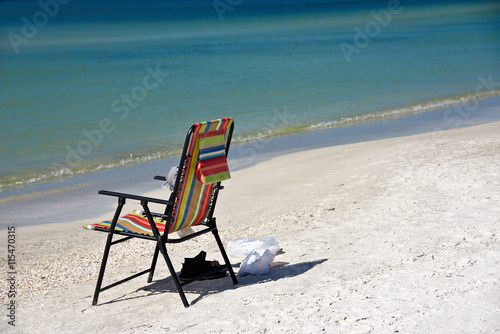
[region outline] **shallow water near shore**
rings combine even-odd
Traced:
[[[27,226],[36,224],[57,223],[97,217],[114,210],[116,204],[114,199],[101,196],[96,193],[102,189],[138,194],[143,194],[160,188],[159,182],[152,179],[156,175],[165,175],[171,167],[177,164],[179,157],[175,156],[168,158],[86,174],[56,179],[32,185],[4,190],[0,199],[0,228],[5,228],[10,225]],[[240,170],[280,155],[311,149],[388,138],[404,136],[434,131],[446,130],[500,121],[500,97],[493,97],[479,100],[475,111],[466,105],[445,108],[401,117],[395,117],[331,128],[314,130],[295,134],[275,137],[247,143],[232,145],[229,156],[229,163],[232,171]],[[165,199],[169,195],[166,190]]]

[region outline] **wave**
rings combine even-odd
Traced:
[[[500,95],[500,89],[491,89],[493,90],[482,91],[455,95],[450,97],[433,99],[399,107],[371,113],[355,115],[348,117],[343,117],[338,120],[320,122],[318,123],[309,125],[307,130],[347,125],[386,118],[407,116],[407,115],[425,112],[440,109],[448,108],[464,104],[486,98]]]
[[[0,192],[5,189],[29,185],[46,181],[58,178],[75,176],[95,172],[107,170],[115,168],[139,164],[162,159],[179,154],[181,149],[163,153],[157,152],[142,156],[135,156],[130,155],[129,157],[96,165],[77,168],[65,168],[55,169],[51,171],[34,176],[5,181],[0,181]]]
[[[343,126],[347,126],[364,122],[374,121],[382,119],[407,116],[412,114],[421,113],[438,109],[448,108],[468,103],[474,101],[486,98],[500,95],[500,89],[492,89],[490,90],[473,92],[455,95],[443,98],[438,98],[398,107],[375,112],[361,113],[350,116],[345,116],[334,119],[308,124],[302,124],[278,127],[243,136],[236,137],[232,142],[240,143],[244,143],[263,140],[277,136],[297,133],[319,129]]]
[[[281,126],[276,126],[272,128],[261,130],[250,134],[240,135],[233,136],[233,144],[245,143],[259,141],[282,135],[286,135],[319,129],[346,126],[366,122],[389,118],[402,117],[413,114],[426,112],[432,110],[449,108],[489,97],[500,96],[500,89],[493,89],[491,90],[474,92],[456,95],[448,97],[429,100],[399,107],[380,111],[341,117],[337,119],[329,120],[308,124],[297,124]],[[86,167],[78,168],[61,168],[33,176],[6,181],[0,181],[0,191],[10,188],[29,185],[63,177],[68,177],[95,172],[153,161],[179,155],[181,154],[182,147],[178,146],[166,152],[155,152],[140,156],[130,156],[122,159]]]

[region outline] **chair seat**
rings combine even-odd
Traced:
[[[119,218],[115,227],[115,231],[120,232],[130,232],[140,234],[153,236],[154,235],[149,222],[147,218],[143,214],[143,210],[135,210]],[[109,230],[112,222],[110,221],[103,221],[98,223],[84,225],[84,228],[90,230]],[[164,233],[165,227],[165,222],[158,218],[154,218],[155,223],[161,235]]]

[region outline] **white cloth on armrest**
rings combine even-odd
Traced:
[[[166,182],[165,182],[161,185],[163,188],[167,188],[171,191],[173,191],[177,176],[178,170],[178,166],[175,166],[171,168],[166,177]]]

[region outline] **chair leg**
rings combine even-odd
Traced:
[[[212,232],[214,236],[219,247],[221,253],[223,257],[225,263],[227,267],[233,282],[233,284],[237,284],[238,282],[230,262],[226,252],[223,246],[223,244],[219,236],[217,229],[216,229],[212,231]]]
[[[105,270],[106,265],[111,245],[113,234],[111,231],[108,235],[106,244],[101,265],[99,274],[95,290],[92,305],[94,306],[97,304],[99,295],[101,288]]]
[[[92,305],[94,306],[97,304],[99,295],[101,288],[105,270],[106,265],[113,237],[115,227],[123,207],[125,204],[125,198],[118,198],[118,205],[114,215],[112,223],[109,230],[106,244],[104,252],[100,270],[94,294]]]
[[[147,282],[150,283],[152,282],[153,277],[156,265],[159,252],[159,248],[157,244],[156,246],[152,262],[150,270],[150,273]]]
[[[165,245],[160,242],[159,246],[161,253],[162,253],[165,260],[168,268],[171,274],[171,276],[177,289],[181,299],[183,303],[186,308],[189,307],[189,304],[183,290],[177,275],[170,259],[167,253]]]

